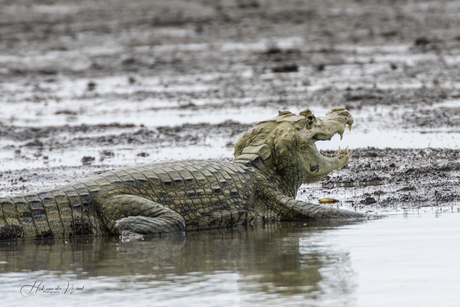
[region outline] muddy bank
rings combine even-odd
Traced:
[[[194,124],[185,124],[178,126],[160,126],[149,129],[143,125],[126,124],[122,125],[117,123],[105,125],[54,126],[34,127],[0,126],[0,136],[5,140],[11,140],[10,146],[13,147],[15,142],[22,143],[19,147],[35,147],[62,148],[67,149],[76,148],[80,146],[102,146],[126,144],[141,145],[149,144],[154,145],[168,144],[170,146],[178,145],[185,146],[194,145],[200,142],[204,142],[208,133],[214,136],[220,135],[223,137],[231,139],[250,129],[254,125],[235,122],[230,119],[221,123],[215,124],[204,123]],[[234,147],[230,142],[229,146]]]
[[[328,197],[336,197],[346,204],[364,210],[376,208],[389,210],[405,208],[418,208],[430,206],[457,206],[460,199],[460,194],[458,190],[460,174],[459,150],[437,149],[396,149],[388,148],[384,149],[369,148],[352,150],[350,162],[343,168],[332,173],[322,182],[318,188],[319,193]],[[301,187],[300,197],[314,202],[318,193],[311,193],[306,185],[303,191]]]
[[[457,159],[460,148],[460,6],[457,1],[432,2],[426,1],[265,1],[120,1],[107,5],[92,1],[71,2],[64,0],[37,2],[25,0],[3,3],[0,14],[0,194],[34,191],[67,183],[111,169],[130,165],[188,158],[231,160],[235,139],[258,121],[273,117],[281,109],[297,112],[309,108],[319,117],[332,107],[343,106],[350,110],[355,119],[353,132],[345,134],[344,141],[321,142],[318,147],[327,150],[350,144],[352,157],[347,167],[331,174],[324,182],[308,187],[298,196],[311,201],[327,196],[340,199],[343,205],[371,208],[438,206],[458,203],[456,184],[458,180]]]

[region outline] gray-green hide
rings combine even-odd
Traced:
[[[85,235],[117,235],[125,231],[143,234],[159,234],[226,226],[271,220],[325,219],[340,218],[362,218],[363,214],[294,200],[300,184],[314,182],[322,179],[331,171],[345,164],[349,158],[348,149],[327,158],[316,149],[315,142],[319,140],[329,140],[336,132],[342,136],[347,124],[351,128],[353,120],[349,112],[342,108],[331,109],[323,118],[316,118],[308,109],[297,115],[282,110],[277,117],[259,123],[240,138],[235,145],[235,161],[230,163],[207,160],[193,160],[143,165],[109,172],[77,183],[34,194],[0,197],[0,239],[54,237]]]

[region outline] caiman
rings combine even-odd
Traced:
[[[0,197],[0,239],[59,237],[90,235],[118,235],[125,231],[140,234],[160,234],[275,220],[342,219],[365,217],[363,213],[333,208],[294,199],[302,183],[311,183],[323,179],[329,172],[346,164],[349,159],[349,150],[340,151],[330,156],[325,155],[316,148],[315,141],[330,140],[336,133],[342,137],[347,124],[351,130],[353,118],[345,108],[334,108],[321,118],[315,117],[309,109],[297,115],[287,111],[280,111],[278,116],[261,122],[241,136],[235,144],[233,163],[205,160],[190,160],[142,165],[112,171],[72,184],[41,192],[14,196]]]

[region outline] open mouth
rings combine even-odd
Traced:
[[[320,150],[320,152],[324,157],[328,158],[332,158],[337,157],[338,159],[342,159],[344,157],[349,155],[349,147],[348,144],[344,151],[343,152],[340,146],[339,146],[337,151],[335,152],[332,150],[325,150],[327,151]],[[335,134],[339,134],[340,136],[340,141],[341,139],[342,141],[344,132],[338,131],[328,139],[317,139],[320,140],[331,140],[332,138]],[[352,129],[352,123],[351,121],[348,125],[349,131],[353,130]]]
[[[341,151],[341,147],[339,145],[337,152],[333,152],[331,155],[329,151],[325,152],[322,150],[320,150],[320,152],[323,156],[327,158],[331,158],[336,157],[340,159],[346,156],[347,155],[349,155],[349,147],[347,144],[347,146],[344,151],[344,152]]]
[[[315,143],[317,141],[327,141],[331,140],[333,136],[337,134],[340,135],[340,140],[342,140],[344,132],[346,125],[348,125],[350,132],[353,122],[351,121],[340,127],[335,126],[337,130],[335,132],[327,134],[323,133],[315,135],[314,141],[310,143],[311,149],[314,154],[311,158],[308,164],[308,168],[307,172],[312,175],[320,175],[328,173],[335,169],[339,168],[347,163],[349,159],[349,155],[350,151],[348,146],[343,150],[339,145],[337,151],[329,150],[318,150]]]

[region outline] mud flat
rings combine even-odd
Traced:
[[[104,302],[112,306],[178,305],[223,306],[394,306],[452,306],[459,301],[458,288],[460,272],[458,264],[459,219],[460,137],[460,1],[288,0],[132,0],[128,1],[6,0],[0,3],[0,196],[37,191],[70,183],[113,169],[140,164],[193,158],[231,161],[235,140],[258,121],[274,117],[279,109],[297,112],[310,108],[319,117],[333,107],[344,106],[355,116],[353,130],[328,142],[316,142],[328,154],[350,145],[351,161],[316,184],[301,186],[297,197],[313,203],[324,197],[340,200],[327,205],[386,214],[388,218],[363,221],[278,222],[140,239],[104,237],[8,241],[0,242],[0,283],[2,287],[2,306],[15,306],[27,300],[36,305],[99,306]],[[41,291],[26,293],[37,282],[62,290],[71,286],[77,293],[50,295]]]
[[[35,191],[71,182],[119,167],[166,160],[195,158],[231,160],[234,141],[257,121],[272,117],[282,108],[297,112],[309,108],[319,116],[332,107],[345,106],[354,115],[356,122],[353,130],[340,142],[337,137],[317,145],[326,151],[350,145],[352,156],[348,166],[333,173],[323,182],[301,188],[299,197],[313,202],[322,196],[340,199],[339,205],[364,210],[396,211],[432,206],[454,211],[458,208],[460,108],[460,4],[456,1],[430,2],[382,1],[283,1],[282,5],[272,1],[116,1],[108,5],[91,1],[76,2],[61,0],[36,3],[31,1],[3,2],[0,18],[0,195]]]

